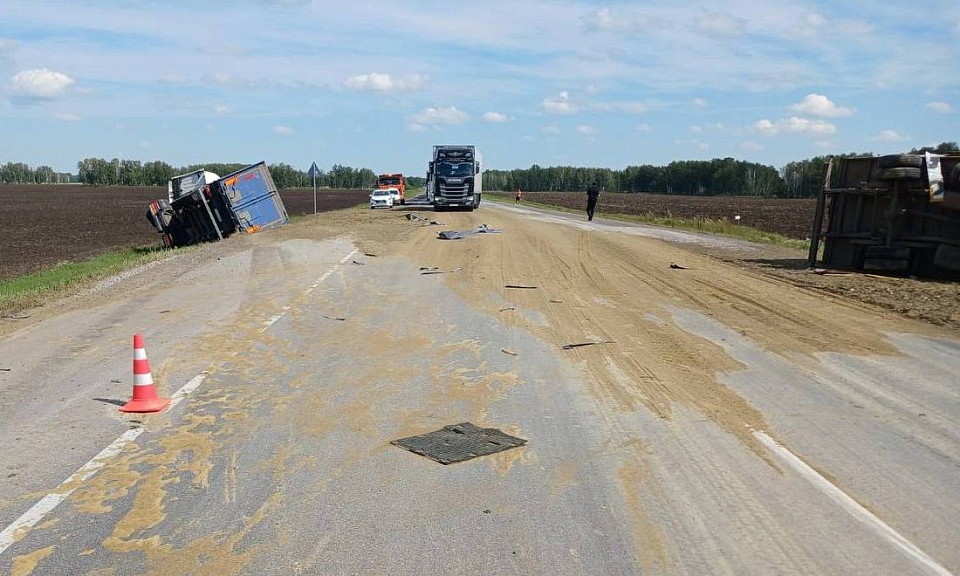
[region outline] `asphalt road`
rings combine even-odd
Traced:
[[[488,224],[504,232],[456,241],[436,240],[437,229],[404,219],[401,211],[336,213],[205,250],[192,261],[164,263],[80,298],[62,312],[9,333],[0,346],[0,412],[0,574],[894,574],[960,573],[960,344],[957,335],[797,289],[700,254],[691,245],[754,250],[729,240],[486,204],[479,212],[436,215],[451,229]],[[447,467],[391,445],[389,441],[467,421],[528,439],[522,447]],[[160,389],[169,396],[189,383],[175,408],[158,415],[121,416],[115,406],[129,395],[131,335],[142,331]],[[564,351],[562,344],[589,341],[607,343]],[[421,267],[437,267],[444,274],[422,274]]]

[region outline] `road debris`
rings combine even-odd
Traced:
[[[513,356],[518,356],[518,353],[509,349],[504,348],[500,348],[500,352]]]
[[[339,321],[344,321],[347,319],[344,317],[338,317],[340,316],[334,317],[326,315],[323,315],[323,317],[330,320]]]
[[[30,317],[30,315],[24,314],[11,314],[9,315],[0,316],[0,318],[7,320],[19,320],[26,319]]]
[[[0,368],[0,372],[10,372],[13,370],[10,368]]]
[[[452,273],[460,271],[464,268],[460,267],[456,267],[446,271],[434,267],[432,268],[421,268],[421,275],[426,275],[441,274]]]
[[[480,234],[498,234],[502,232],[501,230],[490,228],[487,224],[482,224],[472,229],[463,231],[456,231],[450,230],[439,232],[438,235],[439,239],[448,240],[456,240]]]
[[[525,285],[519,285],[509,284],[504,286],[506,287],[504,288],[513,289],[536,289],[539,287],[535,286]]]
[[[363,254],[368,257],[378,257],[378,255],[374,253],[370,253],[366,252]]]
[[[509,435],[499,430],[491,428],[480,428],[468,422],[445,426],[438,430],[423,435],[413,436],[392,441],[391,444],[428,458],[445,465],[496,453],[526,444],[527,440]]]
[[[423,222],[425,226],[439,226],[444,224],[435,220],[430,219],[422,217],[418,215],[412,213],[408,213],[405,215],[408,221],[416,221]]]
[[[515,310],[517,309],[513,306],[508,306],[510,307],[504,307],[499,310],[501,312],[506,311],[510,311]]]
[[[670,263],[670,268],[673,269],[687,270],[688,268],[684,266],[674,263]]]
[[[165,309],[158,312],[161,314],[163,314],[171,312],[171,310],[169,309]]]
[[[351,262],[355,265],[364,265],[367,263],[360,261],[354,260]]]
[[[847,272],[830,271],[832,270],[821,268],[813,269],[813,273],[818,275],[825,276],[850,276],[854,274]]]
[[[552,303],[558,304],[563,302],[562,300],[550,299],[549,302]]]
[[[575,343],[563,345],[562,348],[564,350],[568,350],[581,347],[597,345],[602,345],[606,344],[613,343],[613,341],[605,340],[607,341],[589,342]]]

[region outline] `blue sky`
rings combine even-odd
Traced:
[[[180,165],[206,161],[287,162],[305,170],[313,160],[325,168],[335,163],[421,175],[434,143],[476,143],[490,169],[565,164],[609,167],[730,156],[777,165],[823,153],[857,151],[891,152],[960,138],[960,15],[955,0],[813,2],[801,1],[711,0],[679,3],[497,0],[475,2],[267,0],[193,2],[138,0],[52,2],[1,0],[0,15],[0,162],[13,160],[73,171],[82,156],[161,159]]]

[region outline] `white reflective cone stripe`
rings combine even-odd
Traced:
[[[134,360],[147,360],[147,356],[146,352],[144,348],[134,348]]]
[[[134,375],[134,386],[140,386],[153,385],[154,383],[152,376],[152,374],[148,373],[146,374],[138,374]]]

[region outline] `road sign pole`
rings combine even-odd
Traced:
[[[314,214],[317,214],[317,188],[316,175],[314,172],[313,181],[313,188],[314,210]]]

